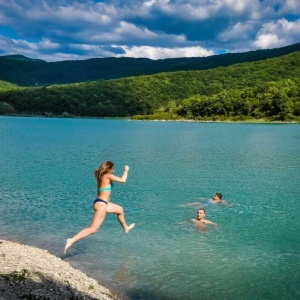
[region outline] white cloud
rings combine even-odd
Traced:
[[[37,58],[37,52],[38,48],[36,44],[27,42],[28,41],[22,40],[17,40],[11,39],[1,36],[0,37],[0,46],[1,52],[5,51],[4,54],[6,55],[15,54],[19,54],[30,57]]]
[[[260,35],[259,35],[257,40],[254,43],[255,46],[262,49],[265,49],[278,47],[284,45],[286,41],[284,41],[280,40],[276,34],[262,34]]]
[[[195,47],[171,48],[152,47],[146,46],[135,46],[131,47],[125,46],[113,46],[116,48],[122,48],[125,52],[125,54],[119,54],[115,57],[133,57],[148,58],[156,60],[156,59],[160,59],[180,57],[204,57],[214,55],[215,52],[204,49],[205,48],[195,46]]]
[[[286,0],[282,2],[284,3],[280,9],[280,11],[281,13],[299,15],[300,13],[300,1],[298,0]]]
[[[232,17],[240,15],[249,14],[253,11],[255,11],[259,3],[259,0],[245,0],[241,1],[231,0],[196,0],[192,1],[180,0],[171,1],[165,0],[157,0],[156,6],[159,10],[167,15],[175,17],[182,20],[206,20],[210,19],[214,17]]]
[[[254,25],[254,23],[250,21],[245,23],[238,22],[224,31],[225,32],[221,32],[219,35],[220,40],[225,42],[229,41],[238,40],[244,40],[248,38],[249,38],[249,34],[252,32]]]
[[[0,53],[19,53],[27,56],[44,59],[49,53],[53,53],[51,60],[61,60],[64,52],[66,56],[83,58],[94,56],[114,56],[120,53],[120,49],[124,50],[126,56],[159,58],[166,57],[199,56],[211,55],[212,51],[205,50],[214,49],[217,53],[221,49],[228,52],[238,52],[256,49],[283,46],[299,42],[300,38],[299,20],[293,22],[284,19],[286,13],[295,19],[300,13],[300,0],[245,0],[241,1],[231,0],[137,0],[126,1],[114,0],[104,1],[82,0],[0,0],[0,33],[7,38],[6,43],[0,43]],[[116,45],[114,50],[111,45]],[[204,44],[206,49],[202,48]]]
[[[149,1],[145,1],[143,4],[144,6],[149,7],[153,6],[157,1],[155,0],[151,0]]]
[[[278,26],[282,28],[282,33],[285,34],[294,35],[300,37],[300,19],[294,22],[287,21],[286,19],[282,19],[278,21]]]
[[[122,42],[131,41],[127,44],[136,44],[134,45],[145,44],[151,46],[156,45],[167,44],[171,46],[176,45],[179,47],[183,47],[187,45],[187,44],[191,44],[184,35],[167,34],[163,32],[156,33],[146,28],[139,27],[134,24],[122,21],[119,26],[112,35],[115,37],[115,41],[122,45]]]
[[[38,43],[31,43],[24,40],[18,40],[6,38],[7,37],[0,36],[0,46],[1,52],[5,52],[2,55],[20,54],[30,58],[37,58],[48,61],[54,61],[76,59],[82,59],[92,57],[90,56],[85,57],[78,54],[69,53],[71,54],[61,52],[61,46],[50,41],[45,39],[42,40]],[[43,52],[44,49],[47,52]]]
[[[115,31],[120,35],[124,35],[123,34],[129,35],[132,37],[146,39],[153,38],[157,37],[157,34],[154,33],[145,28],[144,29],[140,28],[133,24],[127,22],[121,21],[120,24],[119,28]]]
[[[60,48],[60,44],[51,42],[49,39],[42,39],[38,44],[39,48],[42,49],[51,50]]]
[[[257,37],[253,44],[256,47],[264,49],[268,48],[277,47],[283,46],[291,43],[295,40],[300,40],[300,19],[294,22],[289,21],[285,19],[281,19],[275,22],[270,22],[263,25],[262,29],[258,32]]]
[[[223,1],[213,1],[216,3],[222,3],[221,7],[225,7],[228,8],[234,12],[238,13],[242,13],[252,8],[257,6],[258,2],[257,0],[245,0],[241,1],[231,0],[225,0]]]

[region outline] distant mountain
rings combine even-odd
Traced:
[[[5,81],[22,86],[28,86],[62,84],[92,81],[101,79],[105,80],[144,75],[150,75],[165,72],[185,71],[194,70],[204,70],[224,66],[228,66],[239,63],[258,61],[281,56],[287,54],[300,50],[300,43],[284,47],[265,50],[259,50],[241,53],[232,53],[205,57],[179,58],[154,60],[143,58],[95,58],[84,60],[53,62],[48,62],[41,60],[29,58],[21,55],[16,55],[0,56],[0,80]]]
[[[44,61],[39,59],[35,59],[29,58],[25,56],[17,54],[12,55],[2,56],[2,58],[11,59],[11,60],[24,61],[35,61],[46,62]]]

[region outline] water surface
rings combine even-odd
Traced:
[[[300,204],[300,126],[295,124],[247,124],[172,122],[134,122],[122,120],[22,118],[0,117],[0,159],[1,163],[0,180],[0,228],[1,238],[20,241],[46,249],[96,278],[102,283],[121,294],[125,299],[300,299],[300,226],[299,222]],[[96,192],[96,183],[92,173],[103,160],[112,160],[115,164],[115,175],[121,175],[125,164],[130,166],[129,177],[125,185],[117,184],[112,195],[112,201],[123,206],[128,223],[135,222],[136,226],[128,235],[124,234],[115,216],[109,214],[98,233],[75,244],[64,257],[62,252],[66,239],[90,224],[93,211],[92,205]],[[212,197],[215,192],[222,192],[229,205],[206,206],[206,218],[219,224],[216,228],[212,225],[205,231],[198,231],[190,221],[195,215],[202,202]]]

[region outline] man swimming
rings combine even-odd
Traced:
[[[192,221],[198,224],[200,223],[207,224],[213,224],[217,225],[213,222],[205,219],[206,213],[205,209],[203,208],[199,208],[197,211],[197,217],[196,219],[192,219]]]
[[[192,220],[196,225],[198,230],[203,231],[205,231],[207,229],[207,225],[217,225],[217,224],[211,221],[205,219],[206,213],[204,208],[199,208],[197,211],[197,218]]]
[[[222,200],[222,194],[220,193],[215,193],[215,194],[212,199],[207,202],[207,204],[217,204],[219,203],[226,204],[226,201]]]

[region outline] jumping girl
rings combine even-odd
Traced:
[[[97,190],[98,195],[94,202],[93,206],[94,210],[94,216],[92,222],[90,226],[82,230],[74,236],[72,238],[68,238],[64,249],[64,253],[77,241],[90,235],[96,233],[102,224],[105,218],[107,213],[117,214],[118,221],[119,221],[123,228],[125,233],[127,233],[136,225],[134,223],[128,226],[125,219],[124,211],[122,207],[116,204],[111,203],[110,200],[111,193],[113,186],[113,182],[125,183],[127,179],[129,168],[127,165],[124,167],[124,171],[122,177],[114,176],[114,164],[109,161],[104,161],[100,166],[94,173],[97,180]]]

